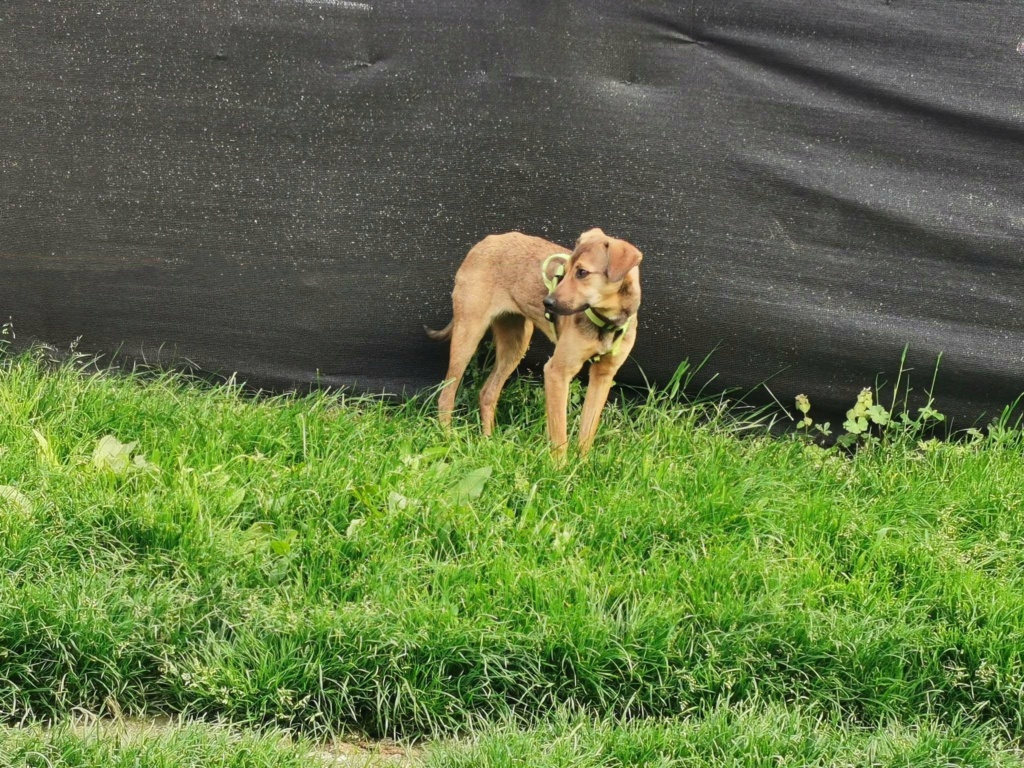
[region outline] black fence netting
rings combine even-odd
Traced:
[[[919,384],[928,383],[937,353],[944,353],[937,389],[942,410],[968,422],[994,413],[1024,389],[1024,4],[1017,0],[701,0],[521,0],[160,0],[7,0],[0,9],[0,322],[12,321],[19,342],[37,340],[150,362],[184,361],[261,386],[341,385],[400,393],[439,383],[448,349],[425,339],[421,326],[447,323],[452,273],[470,246],[487,233],[517,229],[568,244],[593,225],[633,242],[645,253],[640,337],[622,381],[666,381],[682,359],[711,357],[702,375],[718,374],[714,386],[749,389],[764,381],[781,400],[805,391],[819,408],[844,408],[881,372],[894,373],[905,344]]]

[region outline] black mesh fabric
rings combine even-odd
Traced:
[[[426,339],[420,326],[447,323],[452,274],[470,246],[487,233],[517,229],[568,244],[593,225],[632,242],[645,253],[639,342],[620,379],[665,381],[683,358],[698,360],[714,351],[702,375],[718,374],[713,386],[749,390],[763,381],[781,401],[805,391],[818,408],[843,408],[882,371],[892,376],[905,344],[919,384],[928,382],[937,353],[944,353],[937,389],[940,409],[968,422],[993,413],[1023,390],[1024,344],[1024,4],[1016,0],[737,0],[687,3],[658,0],[370,0],[161,0],[7,0],[0,9],[0,321],[12,320],[19,342],[37,340],[150,362],[188,361],[201,369],[276,389],[319,384],[406,393],[440,382],[448,349]],[[550,347],[538,337],[531,361],[543,359]]]

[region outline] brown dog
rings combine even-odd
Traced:
[[[471,249],[455,276],[452,321],[442,331],[425,330],[435,340],[451,339],[450,358],[445,387],[439,398],[439,419],[446,426],[450,425],[458,387],[467,366],[489,327],[492,331],[496,352],[496,364],[480,393],[480,407],[484,434],[492,434],[497,400],[506,381],[526,353],[535,326],[556,344],[554,353],[544,368],[547,426],[553,452],[558,460],[565,456],[567,444],[567,408],[570,382],[588,359],[592,361],[579,436],[581,454],[589,450],[616,373],[633,348],[636,332],[636,315],[641,297],[638,266],[643,256],[631,243],[607,236],[601,229],[592,229],[580,236],[571,255],[561,259],[562,265],[552,263],[551,255],[567,253],[563,248],[545,240],[515,232],[489,236]],[[556,285],[556,271],[564,275]]]

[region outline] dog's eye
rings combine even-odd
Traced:
[[[576,278],[581,279],[585,278],[589,273],[587,270],[581,268],[576,270]]]

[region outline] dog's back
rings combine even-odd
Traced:
[[[485,237],[471,249],[456,273],[452,295],[454,316],[477,316],[484,314],[491,318],[505,314],[521,314],[535,323],[544,322],[543,301],[548,292],[541,278],[540,268],[545,258],[554,253],[565,252],[563,247],[538,237],[528,236],[517,231]],[[451,335],[447,328],[430,336],[441,341]]]

